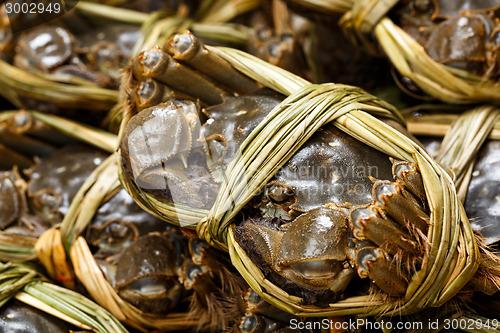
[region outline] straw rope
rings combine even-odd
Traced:
[[[455,185],[461,201],[465,201],[466,196],[476,158],[481,147],[500,118],[500,109],[493,106],[484,105],[475,108],[460,115],[451,125],[443,139],[440,149],[437,154],[436,160],[449,167],[455,176]]]

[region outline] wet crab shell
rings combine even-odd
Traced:
[[[73,35],[63,28],[59,27],[48,26],[34,29],[20,39],[17,49],[17,54],[14,59],[14,63],[17,67],[24,68],[36,68],[42,71],[47,72],[69,61],[71,57],[76,55],[73,52],[74,39]]]
[[[464,203],[464,207],[470,220],[472,228],[480,233],[484,239],[484,244],[497,246],[500,239],[500,194],[499,190],[500,176],[499,172],[500,164],[499,156],[500,150],[500,141],[495,140],[491,140],[484,143],[478,154],[471,176]],[[422,141],[431,155],[436,156],[441,145],[441,140],[433,138],[423,138]]]
[[[468,190],[464,206],[471,220],[472,227],[480,232],[485,238],[485,244],[499,243],[500,239],[500,174],[500,141],[488,141],[482,149],[475,164]]]
[[[179,281],[177,273],[178,262],[180,253],[184,253],[182,249],[178,249],[175,242],[169,238],[158,234],[150,234],[139,238],[121,253],[116,265],[115,286],[120,296],[143,311],[151,313],[166,313],[174,308],[180,300],[183,293],[182,285]]]
[[[343,135],[341,131],[330,124],[324,127],[314,134],[287,163],[275,175],[273,179],[292,188],[297,198],[295,203],[291,205],[292,209],[303,212],[319,207],[326,203],[333,203],[341,205],[347,202],[354,204],[368,204],[371,200],[372,181],[370,177],[381,179],[393,179],[391,171],[391,163],[388,156],[368,146],[349,136]]]
[[[427,53],[435,60],[450,66],[456,67],[479,74],[483,74],[486,66],[486,49],[490,31],[494,23],[489,21],[488,17],[477,16],[463,16],[451,18],[443,22],[435,27],[429,36],[426,46]]]
[[[0,173],[0,228],[5,237],[13,238],[22,237],[30,237],[37,238],[49,228],[51,227],[50,221],[44,220],[30,211],[27,200],[26,191],[27,185],[24,179],[21,178],[16,169],[12,171]]]
[[[200,132],[200,140],[207,142],[204,146],[208,156],[207,161],[208,166],[216,182],[222,181],[225,170],[238,151],[241,144],[266,115],[276,106],[281,102],[282,98],[279,94],[274,93],[269,90],[262,89],[253,93],[241,96],[228,96],[224,98],[224,103],[210,107],[204,110],[205,114],[210,118],[202,125]]]
[[[54,224],[60,222],[66,213],[73,198],[85,180],[90,174],[107,156],[104,152],[84,146],[68,146],[57,150],[52,156],[43,158],[31,169],[26,172],[30,179],[28,186],[28,197],[31,208],[40,216],[45,220]]]
[[[191,108],[185,106],[195,103],[190,102],[178,103],[174,102],[165,103],[142,110],[129,121],[122,143],[122,162],[130,176],[134,178],[138,185],[143,189],[168,202],[187,205],[198,208],[210,207],[215,200],[217,187],[207,169],[205,155],[201,143],[193,140],[193,133],[199,128],[198,121],[185,112],[190,112]]]
[[[2,307],[0,313],[0,331],[12,333],[46,333],[48,332],[55,333],[78,332],[78,328],[73,326],[66,322],[58,318],[52,316],[47,313],[13,299],[3,306]]]
[[[3,230],[15,222],[22,214],[23,207],[23,203],[21,194],[16,186],[15,182],[15,178],[11,174],[7,172],[0,173],[0,230]]]
[[[266,262],[271,263],[282,276],[308,288],[329,290],[335,293],[341,293],[345,288],[353,276],[353,271],[349,263],[348,253],[349,231],[346,216],[339,210],[324,208],[318,208],[300,216],[291,223],[278,226],[268,219],[262,220],[262,224],[256,224],[252,221],[242,224],[238,238],[251,237],[256,247],[256,254],[261,256]]]
[[[496,15],[499,5],[497,1],[448,1],[434,0],[432,1],[417,1],[401,2],[397,7],[401,27],[406,31],[425,48],[429,56],[437,62],[453,67],[461,69],[477,75],[483,75],[488,78],[498,79],[498,44],[495,38],[498,25]],[[407,84],[402,80],[401,84]],[[413,83],[409,83],[409,89]]]

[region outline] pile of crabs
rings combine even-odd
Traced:
[[[9,16],[2,16],[0,59],[27,72],[49,75],[69,84],[90,85],[120,91],[121,99],[109,113],[71,109],[35,97],[22,99],[4,96],[0,124],[0,241],[34,245],[47,230],[61,228],[76,201],[82,201],[79,190],[111,154],[122,171],[121,180],[132,179],[136,187],[119,184],[97,205],[90,223],[81,231],[103,276],[119,297],[141,313],[161,318],[173,313],[187,313],[186,331],[239,332],[321,332],[322,315],[302,318],[266,303],[260,290],[253,290],[232,263],[229,254],[212,246],[191,224],[183,221],[181,211],[206,212],[213,209],[232,164],[259,125],[287,96],[266,87],[239,71],[204,45],[226,43],[222,40],[201,39],[188,31],[174,35],[164,44],[134,53],[140,35],[139,26],[108,24],[90,28],[85,15],[72,14],[71,19],[57,20],[13,34],[8,30]],[[430,247],[429,235],[431,207],[418,164],[391,157],[331,123],[322,126],[280,167],[276,167],[270,180],[248,201],[232,220],[234,240],[269,282],[302,301],[301,306],[320,309],[354,296],[367,295],[393,300],[403,299],[413,276],[421,269]],[[237,19],[237,24],[249,24],[247,44],[238,46],[265,60],[315,82],[332,81],[360,86],[402,107],[416,107],[430,100],[413,82],[392,70],[388,62],[350,46],[336,24],[338,17],[316,11],[301,1],[275,1],[259,5]],[[391,13],[404,30],[409,32],[435,61],[496,81],[499,76],[497,4],[462,1],[456,7],[437,1],[402,1]],[[489,139],[477,155],[464,205],[479,243],[495,252],[500,240],[500,142]],[[78,328],[30,308],[15,299],[0,306],[0,332],[65,332]],[[499,315],[498,285],[482,284],[479,278],[471,280],[450,302],[484,318]],[[111,132],[114,146],[107,152],[36,116],[36,110]],[[179,15],[193,15],[206,1],[172,1],[165,5],[152,1],[124,1],[120,8],[144,14],[159,9]],[[379,118],[432,154],[440,140],[414,137],[400,120]],[[8,256],[0,245],[1,262],[29,261],[39,263],[34,249],[29,256]],[[173,221],[154,208],[157,201],[179,211]],[[120,132],[110,126],[118,108],[124,113]],[[390,318],[397,321],[428,320],[425,316]],[[83,285],[77,281],[67,285],[88,296]],[[153,331],[151,327],[130,326],[130,330]],[[333,319],[340,322],[355,319],[342,316]],[[13,113],[11,104],[24,107]],[[482,306],[486,301],[493,305],[488,309]],[[375,323],[381,316],[366,319]]]

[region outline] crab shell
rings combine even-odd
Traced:
[[[274,281],[287,292],[301,296],[306,304],[318,304],[327,298],[331,301],[341,299],[356,270],[360,278],[370,278],[386,295],[399,297],[405,294],[408,283],[408,274],[413,274],[420,264],[423,253],[429,218],[425,207],[426,197],[421,176],[415,164],[403,161],[396,161],[356,140],[329,124],[315,133],[277,173],[253,203],[262,217],[256,218],[251,215],[253,211],[247,207],[249,218],[235,229],[235,239],[255,263],[262,268],[266,277]],[[284,214],[289,214],[287,222],[280,219]]]
[[[174,308],[180,300],[183,293],[183,288],[178,279],[177,270],[179,258],[184,249],[178,248],[176,243],[171,238],[157,234],[152,234],[140,237],[121,253],[116,265],[115,286],[121,297],[146,312],[153,313],[166,313]]]
[[[53,316],[41,310],[39,310],[30,305],[14,299],[13,299],[3,306],[2,307],[0,313],[0,332],[19,332],[44,333],[48,332],[55,333],[77,332],[79,329],[63,320]]]
[[[228,165],[239,150],[239,147],[252,131],[271,110],[281,102],[282,97],[266,89],[262,89],[253,93],[241,96],[228,96],[224,98],[224,103],[204,109],[204,112],[209,118],[202,126],[200,132],[200,139],[206,142],[205,149],[208,156],[207,161],[208,166],[216,182],[222,182],[224,173]]]
[[[430,35],[426,45],[426,49],[429,55],[435,60],[441,63],[473,72],[478,74],[482,74],[486,65],[487,57],[487,46],[493,23],[488,17],[484,16],[475,15],[473,16],[460,16],[451,18],[441,23],[435,27]]]
[[[201,142],[193,141],[193,133],[199,129],[199,116],[191,114],[193,102],[183,101],[185,102],[169,102],[145,109],[132,117],[128,124],[122,143],[122,161],[127,171],[140,187],[169,202],[177,204],[183,204],[198,208],[208,208],[214,202],[218,187],[213,181],[206,167],[206,162]]]
[[[23,203],[22,199],[21,194],[16,186],[15,181],[10,173],[6,172],[0,173],[0,230],[3,230],[18,220],[22,213],[23,207]]]
[[[18,67],[23,68],[35,68],[44,72],[48,72],[61,65],[69,62],[71,58],[75,56],[73,51],[74,39],[73,35],[65,29],[60,27],[47,26],[45,27],[39,27],[34,29],[20,39],[18,43],[17,54],[14,60],[14,64]]]
[[[334,292],[343,291],[352,278],[354,272],[348,262],[348,254],[349,232],[347,218],[341,211],[327,208],[318,208],[300,216],[292,223],[285,225],[286,231],[274,230],[265,226],[260,226],[250,223],[244,223],[243,227],[255,241],[259,252],[266,261],[271,262],[273,267],[283,276],[301,285],[305,285],[315,289],[328,289]]]
[[[304,144],[274,176],[273,180],[292,188],[296,196],[296,202],[289,207],[299,212],[304,212],[321,206],[326,203],[334,203],[340,206],[346,202],[353,204],[368,204],[371,200],[372,182],[370,177],[387,180],[392,179],[391,164],[388,156],[343,133],[332,125],[328,125],[319,130]]]
[[[500,181],[500,141],[496,140],[491,140],[485,142],[479,151],[473,168],[464,203],[464,207],[469,218],[472,228],[482,235],[484,244],[489,246],[497,244],[500,240],[500,193],[499,189]],[[422,141],[424,143],[426,150],[430,152],[431,156],[437,156],[441,145],[441,140],[434,138],[423,138]]]
[[[38,163],[31,169],[26,172],[30,179],[28,186],[28,200],[33,211],[47,221],[53,224],[61,222],[62,218],[66,213],[73,198],[81,186],[93,170],[105,159],[107,155],[101,151],[84,146],[66,146],[66,147],[56,150],[54,154],[48,157],[40,159]]]
[[[468,215],[471,219],[471,224],[474,229],[478,230],[485,238],[485,243],[489,245],[500,241],[500,149],[500,141],[490,141],[485,143],[475,163],[464,206]]]

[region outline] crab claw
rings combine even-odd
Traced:
[[[211,105],[222,103],[222,97],[226,92],[204,76],[186,66],[179,63],[157,46],[151,49],[143,52],[136,60],[133,65],[133,72],[134,76],[137,80],[142,81],[152,78],[186,94],[198,97],[203,101]]]
[[[256,248],[264,260],[268,262],[277,273],[299,285],[311,288],[329,290],[336,293],[341,292],[346,288],[352,277],[354,272],[349,263],[348,256],[349,231],[345,214],[338,208],[329,208],[321,207],[307,212],[301,215],[293,221],[285,225],[286,228],[275,227],[249,222],[242,225]],[[269,225],[271,219],[263,219]]]

